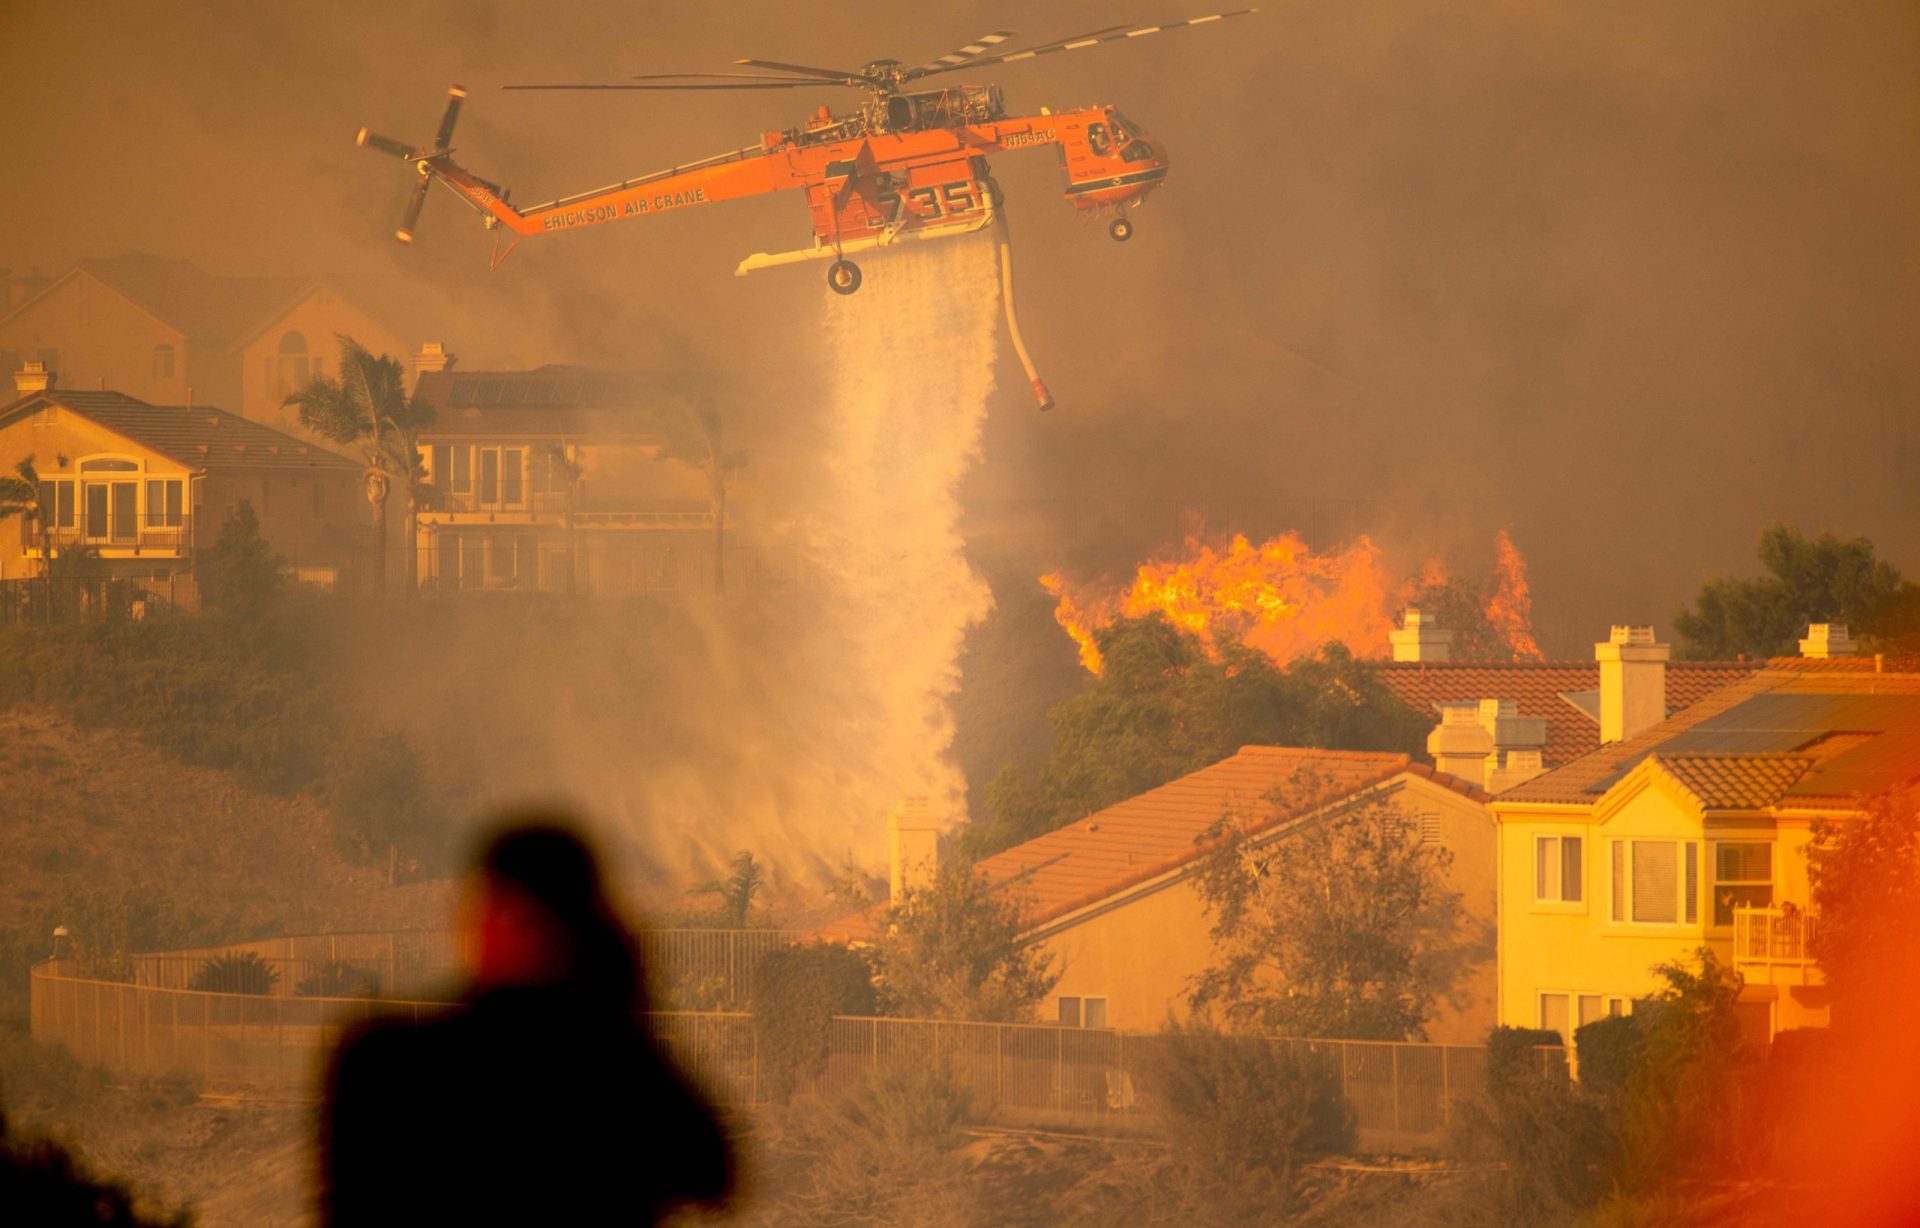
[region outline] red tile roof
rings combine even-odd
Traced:
[[[1436,721],[1439,703],[1494,699],[1513,700],[1522,716],[1544,718],[1547,723],[1547,742],[1542,755],[1549,766],[1568,763],[1600,746],[1598,725],[1594,718],[1562,696],[1597,691],[1599,683],[1598,663],[1578,661],[1526,663],[1423,662],[1383,662],[1380,666],[1384,683],[1403,703]],[[1673,662],[1666,669],[1667,708],[1670,715],[1695,703],[1707,695],[1762,668],[1762,662]]]
[[[195,469],[245,469],[361,471],[365,466],[356,461],[226,411],[209,406],[156,406],[117,392],[58,389],[30,394],[0,409],[0,426],[51,402],[88,419],[156,453]]]
[[[1805,774],[1814,761],[1808,756],[1769,754],[1657,754],[1650,756],[1708,809],[1727,810],[1759,810],[1773,803]]]
[[[1807,708],[1801,729],[1784,722],[1760,736],[1785,744],[1783,751],[1818,742],[1834,732],[1851,732],[1861,718],[1857,708],[1841,707],[1841,701],[1866,698],[1882,705],[1874,725],[1887,730],[1863,744],[1850,745],[1828,760],[1815,753],[1797,756],[1808,766],[1782,791],[1784,799],[1847,798],[1897,785],[1920,774],[1920,723],[1897,713],[1890,728],[1883,697],[1920,697],[1920,673],[1876,672],[1874,660],[1810,661],[1792,658],[1777,660],[1628,739],[1607,745],[1501,794],[1500,803],[1591,805],[1621,776],[1650,754],[1697,754],[1703,726],[1760,697],[1827,696],[1837,702],[1825,708]],[[1754,736],[1734,735],[1750,742]]]
[[[301,279],[266,277],[236,277],[211,274],[188,261],[131,252],[121,256],[83,261],[7,315],[21,314],[76,276],[90,276],[113,289],[160,321],[193,341],[206,343],[231,341],[248,329],[262,323],[314,289],[314,283]]]
[[[1231,757],[981,861],[979,868],[989,881],[1021,901],[1030,926],[1038,926],[1182,866],[1203,854],[1198,839],[1224,814],[1237,809],[1263,814],[1262,829],[1406,774],[1426,778],[1478,801],[1488,800],[1483,790],[1398,754],[1247,746]],[[860,941],[873,934],[871,914],[855,914],[822,928],[822,937]]]

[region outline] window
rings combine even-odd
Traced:
[[[469,494],[472,489],[471,458],[472,449],[465,446],[456,446],[451,449],[451,491],[458,494]]]
[[[1061,1025],[1071,1027],[1104,1028],[1108,1026],[1108,1000],[1103,997],[1063,997],[1058,1000],[1058,1021]]]
[[[461,547],[460,588],[479,588],[484,586],[485,550],[485,538],[477,534],[464,536],[460,539]]]
[[[1570,1017],[1570,995],[1563,993],[1543,993],[1539,996],[1540,1008],[1540,1029],[1558,1032],[1564,1043],[1571,1038]]]
[[[524,452],[520,449],[503,449],[501,456],[502,503],[509,507],[521,505],[524,501],[522,464]]]
[[[492,538],[488,554],[488,579],[496,581],[512,581],[517,575],[517,538],[500,536]]]
[[[548,495],[564,490],[564,479],[559,477],[556,472],[564,460],[562,445],[550,445],[529,453],[528,461],[529,489],[533,495]]]
[[[74,482],[70,479],[51,479],[41,481],[39,485],[39,505],[42,529],[62,528],[69,529],[75,527],[75,499]]]
[[[430,479],[433,485],[443,491],[450,490],[451,466],[451,446],[443,444],[431,445],[429,462],[430,470]]]
[[[1539,901],[1577,903],[1583,900],[1583,837],[1572,835],[1536,836],[1535,874],[1535,899]]]
[[[277,399],[289,396],[307,383],[313,370],[307,342],[302,333],[291,331],[282,336],[278,344],[276,355],[269,359],[269,382]]]
[[[1698,923],[1698,845],[1694,842],[1623,840],[1612,842],[1612,869],[1611,916],[1613,921],[1652,924]]]
[[[1151,148],[1143,141],[1133,141],[1125,146],[1120,154],[1123,160],[1129,163],[1141,163],[1151,161],[1152,157]]]
[[[499,499],[499,452],[494,449],[481,449],[479,457],[479,500],[482,505],[496,504]]]
[[[1577,1026],[1584,1026],[1604,1018],[1622,1016],[1630,1013],[1630,1000],[1623,996],[1595,994],[1580,994],[1577,998]]]
[[[79,468],[82,473],[102,472],[137,472],[140,467],[138,461],[122,458],[94,458],[81,461]]]
[[[1772,875],[1772,845],[1767,842],[1717,842],[1714,846],[1714,870],[1713,923],[1716,927],[1733,925],[1734,910],[1738,907],[1767,907],[1773,900]]]
[[[1089,146],[1094,156],[1105,158],[1111,153],[1111,138],[1106,126],[1100,123],[1092,123],[1087,126],[1086,132]]]
[[[184,483],[180,480],[161,480],[149,479],[146,483],[146,526],[151,527],[179,527],[184,523]]]
[[[171,344],[162,344],[154,347],[152,354],[151,371],[154,376],[163,377],[171,377],[175,370],[175,350]]]

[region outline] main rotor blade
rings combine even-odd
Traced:
[[[983,36],[970,43],[917,68],[909,70],[908,76],[913,77],[936,71],[958,68],[1002,43],[1011,39],[1013,35],[1012,30],[1000,30]]]
[[[400,141],[374,133],[363,127],[359,131],[356,137],[356,144],[363,147],[368,147],[408,161],[416,159],[420,154],[414,147]]]
[[[431,176],[421,175],[413,195],[409,199],[401,226],[396,232],[396,237],[401,243],[410,244],[431,183]]]
[[[679,84],[586,83],[580,84],[520,84],[503,86],[503,90],[534,91],[682,91],[771,90],[801,88],[818,88],[827,83],[814,80],[788,80],[768,83],[749,82],[701,84],[697,83]]]
[[[782,75],[749,73],[721,73],[686,73],[636,74],[628,79],[638,81],[669,81],[682,82],[706,80],[775,82],[796,83],[791,74]]]
[[[466,92],[463,87],[455,85],[450,88],[447,105],[435,139],[435,150],[447,150]]]
[[[1252,14],[1258,8],[1248,8],[1162,24],[1136,27],[1115,27],[1037,45],[1007,54],[977,58],[955,67],[973,67],[989,64],[1016,62],[1055,52],[1079,50],[1102,44],[1120,42],[1152,34],[1214,23],[1229,18]],[[921,75],[955,71],[955,68],[940,68]]]
[[[873,84],[873,80],[861,72],[829,69],[753,59],[735,60],[736,65],[776,70],[816,78],[858,85]]]

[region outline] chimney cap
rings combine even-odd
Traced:
[[[1389,631],[1392,659],[1397,662],[1436,662],[1449,660],[1454,633],[1440,627],[1434,617],[1416,607],[1407,607],[1402,614],[1402,626]]]
[[[17,392],[22,395],[51,390],[57,385],[57,372],[49,368],[48,364],[40,360],[28,360],[14,377]]]

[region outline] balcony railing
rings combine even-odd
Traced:
[[[1811,951],[1817,919],[1803,910],[1779,907],[1738,906],[1734,911],[1734,964],[1749,980],[1764,983],[1816,983],[1822,978]]]
[[[175,525],[147,524],[143,518],[133,525],[89,525],[82,516],[75,525],[51,529],[42,534],[38,532],[27,533],[26,552],[35,557],[39,555],[43,539],[56,552],[84,547],[107,551],[136,551],[143,554],[166,555],[184,555],[192,549],[191,517],[187,516]]]

